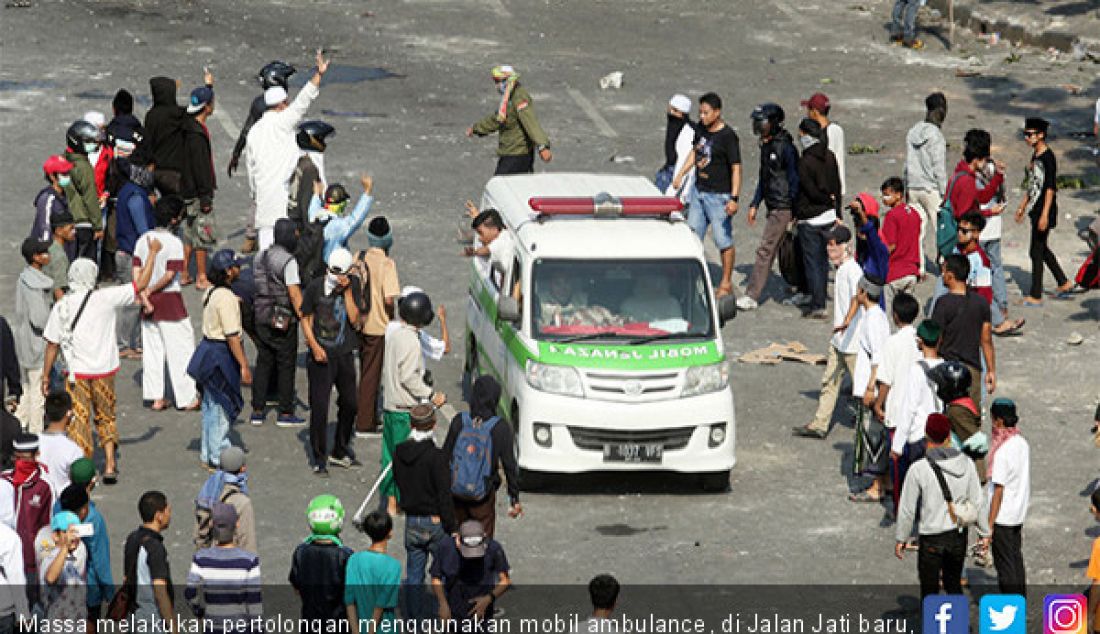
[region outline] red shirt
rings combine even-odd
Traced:
[[[887,212],[880,235],[887,248],[895,247],[889,256],[887,279],[888,283],[909,275],[919,275],[921,252],[919,239],[922,220],[919,214],[911,207],[903,203],[896,206]]]
[[[991,216],[991,210],[981,210],[979,206],[990,202],[1004,181],[1003,173],[997,172],[982,190],[977,190],[976,175],[965,160],[960,160],[955,169],[952,179],[948,186],[948,191],[954,217],[958,219],[968,212],[976,211],[985,216]]]

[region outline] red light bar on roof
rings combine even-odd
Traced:
[[[532,210],[542,216],[585,216],[590,215],[596,217],[650,216],[667,216],[684,208],[678,197],[658,196],[628,197],[615,198],[607,195],[601,195],[594,197],[533,197],[529,199],[529,205]]]

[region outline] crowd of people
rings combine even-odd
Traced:
[[[194,554],[183,599],[218,631],[262,614],[260,564],[245,454],[227,439],[250,391],[250,425],[266,426],[274,404],[276,427],[309,427],[308,463],[315,476],[329,478],[329,468],[359,469],[354,440],[381,437],[380,507],[357,522],[373,545],[355,554],[340,541],[346,512],[331,494],[314,498],[306,512],[311,535],[293,553],[289,582],[302,594],[302,618],[350,622],[355,632],[395,620],[403,566],[387,553],[396,516],[404,516],[405,618],[487,618],[510,583],[508,558],[496,534],[496,491],[506,482],[510,517],[522,516],[512,428],[497,415],[502,389],[491,375],[472,380],[469,409],[452,418],[441,447],[435,444],[438,411],[448,397],[434,387],[428,364],[451,351],[445,313],[420,287],[401,286],[391,250],[395,237],[385,216],[372,215],[374,181],[365,174],[354,206],[347,187],[326,178],[325,152],[333,126],[305,119],[330,63],[319,52],[311,79],[290,99],[291,64],[271,62],[256,76],[261,86],[227,166],[230,178],[244,159],[253,207],[242,254],[223,248],[216,213],[217,172],[207,120],[215,110],[214,76],[207,70],[184,107],[177,104],[175,79],[151,79],[152,107],[139,122],[129,91],[116,93],[111,120],[92,110],[68,127],[64,152],[46,159],[11,318],[0,322],[5,401],[0,489],[0,558],[7,584],[27,587],[0,600],[0,632],[11,630],[14,615],[36,613],[50,618],[95,619],[104,613],[173,620],[175,597],[163,534],[173,519],[167,496],[150,489],[137,502],[142,525],[123,544],[123,583],[115,588],[106,523],[88,496],[99,483],[114,485],[119,479],[115,378],[122,358],[142,364],[142,397],[151,410],[201,411],[200,464],[210,474],[194,501]],[[990,431],[983,431],[982,410],[997,387],[994,336],[1020,336],[1025,321],[1009,319],[1000,241],[1006,165],[990,158],[991,134],[981,129],[967,131],[960,160],[949,176],[943,126],[948,102],[940,92],[927,97],[927,117],[908,132],[905,173],[885,178],[879,193],[846,194],[844,131],[830,119],[830,99],[820,92],[807,98],[795,141],[779,104],[763,103],[750,113],[761,161],[747,216],[752,227],[764,206],[763,234],[739,309],[759,308],[778,253],[792,250],[782,273],[796,292],[783,301],[833,329],[816,415],[795,436],[826,439],[846,375],[857,412],[853,474],[871,476],[853,503],[883,503],[897,524],[897,556],[917,548],[923,594],[959,587],[968,526],[977,526],[979,554],[990,550],[1003,589],[1022,592],[1026,584],[1020,545],[1029,492],[1029,457],[1012,400],[992,399]],[[743,182],[739,135],[722,120],[722,99],[713,92],[699,96],[699,122],[690,121],[693,102],[682,94],[671,98],[660,189],[686,203],[688,223],[702,241],[709,229],[722,261],[717,296],[735,294],[733,226]],[[1047,120],[1027,118],[1028,188],[1014,218],[1030,218],[1033,276],[1024,306],[1043,302],[1042,268],[1051,268],[1060,298],[1075,290],[1047,243],[1058,216],[1055,155],[1046,142]],[[499,65],[490,72],[501,99],[498,110],[468,129],[467,135],[500,134],[497,174],[532,172],[535,156],[551,161],[550,141],[514,68]],[[508,264],[509,232],[497,211],[469,207],[478,242],[465,255]],[[609,615],[619,588],[612,578],[598,577],[592,584],[596,614]],[[295,375],[299,349],[305,352],[310,420],[296,413]],[[201,292],[201,336],[197,343],[184,295],[189,285]],[[934,278],[936,289],[924,320],[914,291]],[[367,249],[354,254],[349,242],[365,226]],[[335,390],[336,425],[329,447],[329,408]],[[827,293],[830,265],[835,268],[831,312]],[[426,331],[438,314],[442,332],[438,339]],[[93,461],[98,438],[103,470]]]

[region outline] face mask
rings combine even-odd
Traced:
[[[496,83],[496,87],[499,94],[503,95],[506,89],[506,83],[508,82],[502,81]]]
[[[58,175],[58,185],[63,188],[71,186],[71,177],[67,175]]]
[[[816,143],[816,139],[808,135],[800,135],[800,142],[803,148],[807,148],[811,146]]]
[[[90,154],[95,153],[99,147],[99,143],[85,143],[84,146],[85,153]]]
[[[338,216],[344,215],[345,214],[348,203],[346,200],[339,203],[330,203],[328,206],[328,210],[332,213]]]

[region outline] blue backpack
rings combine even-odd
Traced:
[[[499,420],[498,415],[484,421],[473,421],[468,412],[462,412],[462,425],[455,444],[451,463],[452,477],[452,494],[458,498],[471,501],[483,500],[489,493],[489,483],[493,468],[492,457],[492,444],[491,431]]]

